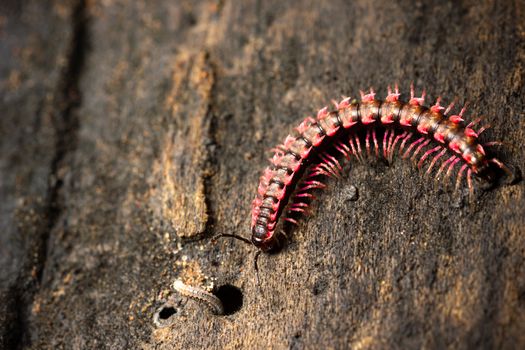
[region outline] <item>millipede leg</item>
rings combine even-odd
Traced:
[[[404,148],[407,141],[411,138],[413,134],[412,133],[408,133],[408,134],[403,140],[400,146],[399,153],[401,154]]]
[[[325,175],[326,176],[331,177],[331,174],[328,172],[322,167],[321,168],[321,164],[319,164],[312,168],[312,172],[311,173],[308,177],[310,178],[312,177],[316,177],[321,175]]]
[[[338,141],[335,145],[335,147],[345,158],[348,162],[351,158],[351,151],[349,147],[341,142],[342,141]]]
[[[508,184],[513,184],[521,180],[521,174],[519,171],[515,173],[510,170],[504,163],[499,160],[495,158],[493,158],[488,161],[495,164],[501,169],[508,175],[510,179],[509,178]]]
[[[300,199],[304,198],[313,199],[314,197],[314,195],[308,192],[300,192],[302,193],[297,193],[295,196],[295,198],[302,198]]]
[[[307,208],[308,206],[308,204],[304,202],[295,202],[290,206],[295,207],[300,207]]]
[[[374,130],[373,128],[372,132],[374,145],[376,157],[380,156],[379,155],[379,149],[377,137],[375,128]]]
[[[393,141],[396,136],[395,130],[392,130],[388,141],[386,150],[384,150],[384,155],[385,159],[389,161],[390,164],[389,155],[390,150],[392,147]]]
[[[428,168],[425,174],[427,175],[431,172],[433,167],[438,160],[446,153],[447,149],[445,148],[443,148],[441,152],[440,152],[432,159],[431,163]]]
[[[371,132],[370,129],[368,129],[366,134],[365,141],[366,146],[367,156],[370,157],[370,136]]]
[[[495,164],[512,178],[514,178],[514,175],[510,169],[503,163],[499,160],[495,158],[489,159],[489,161]]]
[[[349,143],[351,147],[353,153],[360,163],[361,161],[362,163],[362,159],[360,158],[358,154],[352,138],[350,135],[349,139]]]
[[[405,159],[407,158],[414,147],[425,140],[425,137],[422,137],[412,143],[404,154],[403,157],[403,159]]]
[[[437,147],[431,149],[424,153],[422,157],[420,159],[417,166],[419,170],[421,167],[426,158],[431,154],[438,151],[438,150],[442,148],[441,146],[437,146]]]
[[[502,141],[489,141],[491,142],[487,142],[482,145],[484,147],[501,146],[504,144]]]
[[[481,118],[478,118],[474,120],[469,123],[466,127],[467,128],[471,128],[476,125],[481,121]]]
[[[383,138],[383,154],[386,159],[387,140],[388,136],[390,129],[386,129]]]
[[[441,174],[447,165],[453,161],[457,158],[455,155],[453,155],[450,157],[442,163],[435,176],[435,181],[438,181],[440,177]]]
[[[323,159],[323,163],[320,163],[317,167],[320,169],[324,169],[325,171],[325,175],[327,175],[334,178],[337,178],[338,176],[333,168],[327,160],[322,156],[321,156]]]
[[[425,147],[429,144],[431,140],[429,139],[428,139],[420,145],[419,146],[414,153],[411,159],[414,162],[418,154],[421,150],[421,149]]]
[[[289,222],[295,225],[299,225],[298,224],[297,220],[294,219],[289,217],[285,217],[287,218],[284,218],[284,220]]]
[[[444,180],[445,183],[448,184],[448,180],[451,174],[454,167],[460,160],[461,159],[457,157],[452,161],[451,162],[449,166],[446,174]]]
[[[460,110],[459,117],[463,118],[464,113],[466,112],[469,104],[468,102],[465,102],[463,108]]]
[[[395,153],[395,148],[400,139],[404,138],[406,137],[408,133],[405,131],[400,135],[396,136],[396,137],[392,145],[389,150],[389,162],[392,163],[393,157],[394,151]]]
[[[357,135],[354,135],[354,138],[356,142],[357,146],[357,150],[359,154],[359,157],[362,159],[361,144],[359,139]]]
[[[342,168],[338,160],[334,157],[328,154],[321,154],[321,158],[323,161],[323,163],[319,165],[321,166],[325,165],[325,169],[329,171],[335,178],[340,178],[341,176]]]
[[[304,208],[299,207],[291,206],[289,210],[287,211],[291,212],[295,212],[304,213],[306,209]]]
[[[291,205],[290,206],[289,212],[299,212],[305,214],[307,214],[306,210],[307,210],[309,205],[307,203],[303,202],[296,202]]]
[[[457,191],[459,187],[464,173],[468,166],[468,164],[463,164],[458,173],[455,187],[455,191]]]
[[[469,197],[471,202],[475,201],[474,200],[474,191],[472,181],[472,170],[470,169],[468,169],[467,174],[467,180],[469,191]]]
[[[445,110],[443,114],[446,116],[448,116],[449,112],[451,111],[454,106],[456,102],[454,101],[450,103]]]
[[[477,132],[478,137],[480,135],[485,131],[491,127],[490,125],[486,125],[482,126]]]
[[[331,174],[333,178],[340,178],[340,175],[333,163],[329,162],[323,164],[324,168]]]
[[[343,170],[342,166],[341,166],[339,161],[333,156],[329,155],[326,156],[330,159],[331,159],[332,163],[331,164],[336,166],[337,168],[338,174],[341,175],[341,173]]]
[[[312,189],[317,189],[317,188],[321,189],[326,187],[327,186],[323,183],[322,182],[309,180],[304,182],[304,186],[300,187],[299,190],[300,191],[306,191]]]
[[[309,204],[308,204],[304,202],[296,202],[289,206],[288,210],[288,214],[299,213],[302,215],[307,216],[309,216],[310,215]],[[290,215],[286,216],[289,217],[289,216]]]

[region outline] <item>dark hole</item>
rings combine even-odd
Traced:
[[[243,304],[243,296],[242,291],[238,288],[232,285],[227,284],[219,287],[214,293],[221,301],[223,303],[224,313],[226,315],[230,315],[240,310]]]
[[[173,307],[165,307],[161,309],[158,314],[159,315],[159,319],[163,320],[167,320],[169,318],[177,312],[175,308]]]

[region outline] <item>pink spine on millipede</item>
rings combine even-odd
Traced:
[[[297,224],[294,214],[305,212],[312,197],[311,190],[325,187],[322,177],[339,177],[343,171],[339,158],[350,160],[354,157],[361,163],[365,156],[375,155],[391,162],[396,152],[403,158],[410,158],[420,170],[427,161],[426,175],[436,168],[436,180],[444,173],[447,180],[457,167],[456,188],[465,177],[471,196],[473,192],[472,177],[491,179],[490,163],[509,173],[511,172],[498,159],[487,157],[484,147],[497,144],[493,141],[482,145],[477,138],[488,126],[482,126],[476,132],[475,127],[479,120],[466,124],[464,120],[465,107],[457,114],[451,114],[454,104],[444,108],[439,97],[431,107],[424,107],[425,93],[416,98],[412,85],[408,102],[401,102],[397,85],[393,90],[389,88],[385,100],[376,99],[373,89],[367,94],[361,92],[361,102],[345,98],[339,102],[333,101],[335,109],[330,111],[326,106],[319,110],[316,118],[306,117],[295,129],[295,134],[287,136],[282,144],[274,148],[274,154],[260,179],[256,197],[252,205],[252,242],[263,251],[271,251],[279,246],[279,237],[275,233],[280,219]]]

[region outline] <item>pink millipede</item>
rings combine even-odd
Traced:
[[[182,295],[186,297],[191,298],[207,306],[214,314],[219,315],[224,315],[224,308],[222,303],[219,298],[203,289],[191,286],[185,284],[180,280],[176,280],[173,284],[173,288]]]
[[[274,154],[268,167],[263,171],[252,207],[251,240],[232,234],[220,235],[238,238],[253,244],[262,251],[267,252],[279,249],[282,240],[286,235],[283,229],[277,229],[279,221],[297,224],[296,216],[306,210],[313,196],[310,191],[324,188],[322,179],[328,177],[340,177],[342,168],[337,157],[348,160],[354,157],[362,163],[365,156],[374,155],[391,163],[396,150],[403,159],[410,159],[428,176],[433,169],[437,169],[436,180],[443,174],[446,182],[458,166],[455,185],[456,189],[465,177],[472,198],[473,192],[472,177],[492,182],[495,177],[495,170],[499,168],[512,176],[510,170],[499,160],[488,156],[484,147],[499,144],[495,142],[480,143],[477,136],[486,129],[486,125],[475,131],[477,120],[468,124],[463,119],[465,107],[457,114],[449,115],[453,107],[453,102],[446,108],[440,105],[441,97],[430,107],[424,107],[425,92],[421,97],[415,97],[413,85],[409,102],[400,101],[400,94],[396,85],[394,90],[389,89],[385,100],[376,99],[374,90],[367,94],[361,92],[361,102],[345,98],[339,102],[333,102],[336,108],[330,111],[326,106],[318,111],[317,118],[307,117],[298,126],[295,133],[286,137],[283,143],[273,149]],[[422,169],[426,161],[430,165]]]

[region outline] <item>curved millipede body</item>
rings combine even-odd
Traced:
[[[361,93],[361,102],[351,101],[350,97],[334,103],[336,108],[330,112],[326,107],[318,111],[317,118],[309,117],[302,121],[293,135],[288,135],[282,144],[275,148],[269,166],[264,170],[252,208],[252,243],[263,251],[270,251],[279,248],[280,232],[275,228],[281,218],[294,223],[293,214],[304,212],[308,205],[312,189],[323,188],[322,176],[337,176],[343,171],[338,159],[343,157],[349,160],[354,157],[361,162],[365,154],[372,154],[391,162],[396,151],[402,158],[412,158],[420,169],[427,162],[426,174],[436,169],[436,178],[443,176],[446,180],[456,170],[456,188],[465,177],[472,195],[473,190],[472,179],[476,177],[489,181],[493,181],[493,164],[507,172],[510,172],[498,159],[488,157],[483,146],[497,144],[493,141],[482,145],[478,140],[478,136],[487,126],[473,130],[479,120],[469,123],[463,120],[464,108],[457,114],[451,114],[453,103],[446,108],[440,105],[440,97],[432,107],[424,107],[424,92],[421,97],[415,97],[411,86],[411,99],[407,102],[402,102],[397,87],[393,91],[389,88],[386,100],[377,100],[372,89],[369,94]]]
[[[219,315],[224,315],[224,308],[222,303],[219,298],[203,289],[191,286],[185,284],[180,280],[176,280],[173,284],[173,288],[178,292],[184,296],[194,299],[201,303],[204,303],[214,314]]]

